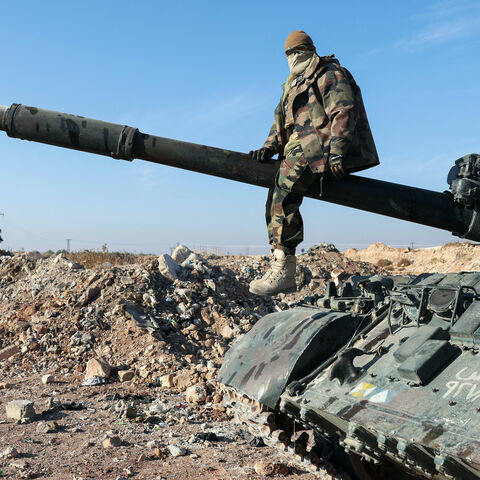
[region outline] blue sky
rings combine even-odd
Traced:
[[[260,147],[266,137],[288,68],[283,51],[284,39],[292,29],[304,29],[312,37],[320,54],[335,53],[360,84],[382,164],[362,175],[441,191],[447,188],[445,178],[452,163],[462,155],[480,151],[480,3],[474,0],[436,1],[307,1],[300,2],[282,1],[201,2],[127,1],[29,1],[2,2],[2,74],[0,78],[0,104],[21,103],[136,126],[143,132],[240,151]],[[64,248],[69,237],[73,249],[100,248],[105,242],[110,250],[160,253],[179,242],[192,246],[215,246],[231,252],[267,252],[264,208],[267,190],[141,161],[130,163],[8,138],[0,134],[1,185],[0,222],[6,247],[43,250]],[[447,232],[307,199],[301,209],[306,227],[304,247],[321,242],[332,242],[343,248],[380,241],[393,245],[435,245],[455,239]]]

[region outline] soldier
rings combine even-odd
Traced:
[[[290,74],[283,86],[283,94],[275,111],[273,124],[268,137],[262,148],[249,152],[256,161],[269,162],[276,153],[281,160],[274,187],[269,190],[266,205],[266,221],[272,253],[271,269],[261,278],[250,282],[250,292],[261,295],[272,295],[296,291],[295,276],[296,262],[295,249],[303,240],[303,222],[299,210],[304,194],[312,184],[327,175],[333,179],[340,180],[348,173],[365,169],[379,164],[378,156],[365,111],[360,90],[350,72],[332,55],[321,57],[317,55],[312,39],[303,31],[293,31],[286,39],[285,48]]]

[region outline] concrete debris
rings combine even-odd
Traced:
[[[146,447],[149,449],[154,449],[158,447],[159,445],[159,441],[155,439],[153,440],[151,440],[146,443]]]
[[[36,432],[39,434],[45,434],[55,432],[57,431],[58,427],[57,423],[54,421],[47,422],[43,421],[39,421],[41,422],[38,422],[36,428]]]
[[[9,418],[20,421],[32,419],[35,415],[34,405],[32,401],[26,400],[14,400],[6,404],[6,416]]]
[[[56,382],[55,381],[55,377],[52,375],[48,374],[41,376],[41,380],[42,384],[47,384]]]
[[[174,457],[184,456],[188,454],[188,450],[179,446],[173,444],[168,446],[168,449],[171,455]]]
[[[178,274],[180,270],[180,266],[173,260],[171,256],[167,254],[162,254],[158,259],[158,268],[161,274],[168,279],[172,281],[178,279]]]
[[[174,379],[174,375],[172,374],[167,374],[160,377],[160,385],[163,387],[169,388],[173,388],[175,384]]]
[[[102,385],[106,383],[106,379],[105,377],[97,376],[91,376],[89,377],[84,379],[83,383],[82,381],[82,386],[95,386]]]
[[[135,375],[135,372],[132,370],[121,370],[117,372],[119,373],[118,374],[120,382],[125,382],[129,381],[133,379]]]
[[[226,325],[221,329],[220,333],[223,338],[229,340],[229,339],[233,339],[235,337],[235,333],[233,329],[228,325]]]
[[[9,446],[0,454],[0,458],[5,459],[10,459],[17,458],[19,455],[19,453],[15,447],[11,446]]]
[[[189,370],[183,370],[174,377],[173,381],[175,386],[181,391],[185,391],[186,388],[193,385],[198,382],[199,376],[196,372],[193,372]]]
[[[186,401],[193,404],[199,404],[204,403],[207,397],[207,392],[206,383],[202,382],[195,385],[191,386],[186,389],[185,396]]]
[[[88,361],[86,368],[85,375],[86,379],[93,377],[99,377],[108,378],[111,373],[111,367],[105,359],[101,358],[93,358]]]
[[[108,436],[102,441],[102,446],[106,449],[122,446],[122,440],[117,436]]]
[[[193,253],[189,248],[185,246],[180,244],[173,250],[172,254],[172,258],[176,263],[180,265],[181,264]]]

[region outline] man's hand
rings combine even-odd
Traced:
[[[343,156],[341,155],[331,155],[328,162],[331,175],[335,180],[339,180],[343,178],[345,176],[345,172],[343,168]]]
[[[271,148],[262,147],[262,148],[255,150],[250,150],[249,154],[252,158],[260,162],[267,162],[271,160],[274,154],[273,150],[269,149]]]

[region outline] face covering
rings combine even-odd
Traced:
[[[315,53],[314,51],[305,50],[305,51],[294,52],[287,57],[288,64],[290,71],[290,75],[298,75],[302,73],[306,70],[310,63]]]

